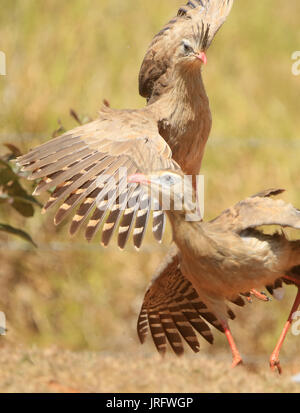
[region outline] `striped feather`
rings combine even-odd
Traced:
[[[197,298],[198,299],[195,299],[191,300],[192,304],[200,316],[205,320],[212,325],[221,332],[223,333],[225,332],[221,322],[217,319],[215,315],[206,307],[206,305]]]
[[[114,201],[113,197],[116,192],[116,188],[112,193],[112,198],[108,199],[104,199],[101,203],[101,209],[97,207],[90,219],[86,229],[85,236],[88,241],[91,241],[94,237],[97,231],[102,224],[106,216],[107,211],[112,207]]]
[[[139,185],[135,190],[132,195],[129,199],[121,221],[120,223],[118,237],[118,245],[120,249],[124,249],[134,223],[135,218],[138,210],[140,197],[143,195],[144,190]]]
[[[39,195],[40,193],[45,191],[51,188],[51,187],[55,187],[63,182],[64,182],[71,178],[82,170],[94,163],[103,160],[103,154],[97,152],[92,154],[80,161],[75,164],[71,164],[70,167],[63,171],[56,171],[57,175],[53,177],[50,174],[51,181],[45,185],[34,192],[35,195]]]
[[[69,214],[75,210],[75,208],[97,188],[97,184],[93,177],[87,181],[82,185],[75,191],[71,193],[58,210],[55,216],[54,221],[56,225],[62,222]],[[104,188],[104,184],[97,189],[101,189],[100,190]],[[47,208],[47,204],[44,208],[46,210]],[[50,205],[50,207],[52,206],[54,205]],[[54,201],[55,203],[55,198]]]
[[[166,222],[166,218],[164,212],[162,211],[154,211],[153,214],[153,218],[152,231],[155,238],[158,242],[161,242],[165,227]]]
[[[45,167],[49,165],[55,165],[58,161],[62,160],[66,160],[73,156],[78,157],[79,160],[82,156],[82,153],[86,152],[87,146],[82,143],[82,142],[78,142],[73,145],[69,147],[63,148],[54,153],[47,156],[43,157],[36,161],[24,166],[22,169],[22,171],[28,172],[37,170],[41,168]],[[35,179],[33,174],[31,179]]]
[[[87,218],[92,210],[94,206],[95,200],[100,193],[104,186],[104,184],[103,183],[103,187],[99,187],[93,190],[80,206],[76,213],[76,214],[73,218],[70,228],[70,234],[73,235],[77,232],[83,223]]]
[[[107,163],[102,161],[98,163],[93,164],[86,168],[82,170],[76,175],[71,178],[63,184],[58,186],[51,196],[47,203],[44,207],[44,211],[54,207],[64,199],[68,206],[72,207],[72,209],[77,205],[76,200],[82,195],[83,199],[86,195],[86,189],[88,189],[91,182],[98,178],[106,164]],[[62,220],[55,220],[57,225]],[[77,195],[72,198],[75,193]],[[70,200],[71,197],[74,204]]]
[[[91,203],[88,211],[85,216],[86,218],[89,212],[96,206],[96,208],[93,215],[89,221],[85,234],[87,240],[91,241],[95,235],[96,232],[101,225],[103,221],[108,210],[112,207],[116,200],[116,196],[117,190],[115,179],[111,179],[105,186],[102,190],[95,198],[93,202]],[[117,177],[117,172],[115,172],[112,178]]]
[[[43,144],[32,150],[28,153],[18,158],[18,164],[21,166],[25,166],[28,164],[38,161],[38,160],[53,154],[57,153],[57,147],[60,150],[67,148],[71,148],[78,143],[82,141],[80,137],[73,136],[71,135],[64,135],[62,140],[62,136],[53,139]]]
[[[200,350],[200,345],[195,333],[190,323],[181,310],[179,306],[173,305],[168,307],[169,313],[173,320],[173,321],[181,335],[194,352],[199,352]]]
[[[142,345],[145,341],[148,334],[148,316],[147,309],[143,307],[142,306],[138,319],[137,326],[138,336],[140,340],[140,341]]]
[[[171,347],[176,355],[180,356],[184,353],[184,349],[181,338],[178,332],[178,330],[174,322],[168,309],[162,309],[158,311],[161,323],[165,334]]]
[[[147,317],[153,340],[159,351],[164,353],[166,350],[166,341],[168,341],[175,354],[180,355],[184,352],[182,337],[194,352],[199,352],[200,346],[195,331],[199,332],[209,343],[213,343],[213,338],[210,329],[198,312],[207,308],[203,303],[200,309],[199,296],[195,297],[193,288],[189,281],[185,279],[180,270],[177,256],[171,256],[159,271],[157,276],[147,290],[138,320],[137,330],[141,343],[145,341],[148,331],[147,322]],[[158,348],[163,343],[163,350]],[[153,329],[153,322],[156,326],[156,330]]]
[[[121,193],[116,203],[112,209],[107,219],[102,231],[102,245],[107,247],[112,237],[114,232],[119,224],[120,221],[127,202],[127,199],[131,197],[132,194],[137,187],[137,185],[131,185],[130,189],[125,191]]]
[[[167,347],[167,343],[165,334],[164,330],[159,313],[157,311],[151,310],[148,314],[148,320],[151,333],[154,342],[157,349],[160,354],[164,355],[166,351]]]
[[[28,175],[28,179],[41,179],[33,194],[38,195],[49,190],[53,190],[42,211],[59,206],[55,218],[55,224],[59,224],[73,212],[74,215],[69,233],[74,234],[80,227],[92,215],[86,230],[87,237],[91,239],[104,222],[102,244],[107,245],[120,222],[118,239],[119,244],[123,249],[133,228],[133,244],[139,249],[144,238],[150,211],[145,200],[144,189],[138,186],[133,190],[130,184],[127,189],[115,191],[117,200],[113,202],[107,199],[111,186],[109,177],[117,177],[117,173],[123,174],[122,168],[127,167],[127,172],[131,174],[136,171],[141,172],[152,169],[152,162],[156,169],[168,167],[174,169],[179,168],[172,159],[171,150],[159,133],[158,128],[154,115],[151,110],[123,111],[105,108],[100,111],[98,119],[76,128],[35,148],[27,154],[18,158],[17,162]],[[127,195],[133,200],[133,195],[138,196],[135,203],[126,205],[120,203],[119,196]],[[164,226],[164,218],[157,220],[157,237],[161,239]],[[97,203],[101,203],[101,208],[97,207]],[[120,185],[120,177],[116,183]]]
[[[143,241],[145,235],[150,213],[151,200],[147,193],[144,193],[141,199],[139,210],[138,210],[133,233],[133,240],[134,246],[138,249],[140,248]]]
[[[69,155],[64,157],[62,160],[58,160],[49,164],[47,164],[40,168],[33,171],[29,179],[34,180],[53,174],[60,171],[61,169],[73,164],[77,161],[76,165],[80,165],[84,160],[87,166],[90,162],[88,161],[91,156],[96,154],[99,155],[99,153],[95,152],[91,154],[90,148],[86,148],[78,152],[73,153],[73,152]],[[100,155],[103,157],[103,154]],[[72,171],[73,173],[73,168]]]
[[[213,344],[214,339],[210,329],[208,325],[203,321],[194,307],[190,302],[184,298],[183,297],[179,304],[181,310],[184,315],[194,329],[207,341],[211,344]]]

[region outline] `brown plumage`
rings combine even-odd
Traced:
[[[179,172],[161,171],[147,175],[136,175],[128,178],[130,182],[139,182],[157,192],[159,199],[170,196],[171,208],[166,211],[172,226],[173,238],[175,246],[166,264],[159,272],[146,294],[142,309],[143,325],[138,324],[139,336],[143,342],[146,332],[146,314],[150,323],[150,315],[154,312],[158,314],[183,301],[190,305],[195,302],[204,306],[204,310],[199,311],[194,320],[204,319],[225,333],[231,346],[233,354],[233,365],[239,364],[242,360],[235,345],[228,326],[228,319],[233,318],[235,314],[228,308],[228,301],[243,306],[241,295],[250,295],[246,292],[268,285],[274,285],[280,280],[293,283],[300,288],[300,240],[290,242],[283,233],[266,234],[257,228],[263,225],[276,225],[300,229],[300,211],[280,200],[274,200],[270,196],[280,194],[283,190],[268,190],[248,198],[222,213],[219,217],[210,222],[186,221],[187,216],[196,211],[196,206],[189,201],[182,205],[182,209],[174,209],[175,202],[183,201],[182,184],[183,175]],[[184,197],[189,200],[196,199],[191,185],[185,186]],[[172,344],[163,325],[159,328],[160,342],[165,334],[171,346]],[[270,366],[280,368],[278,352]],[[178,333],[187,341],[186,335],[193,337],[187,330],[182,332],[177,327]],[[299,293],[292,310],[296,311],[299,301]],[[212,314],[216,320],[204,318],[206,313]],[[187,318],[183,325],[193,327]],[[156,342],[155,331],[152,335],[156,345],[161,344]],[[171,329],[175,338],[174,324]],[[180,353],[184,350],[181,343]]]
[[[205,58],[204,54],[220,24],[231,8],[232,1],[203,0],[188,2],[187,11],[172,24],[172,52],[164,78],[168,79],[171,86],[159,99],[141,110],[114,110],[107,107],[102,108],[97,120],[78,127],[34,149],[29,153],[19,158],[18,162],[29,175],[29,179],[42,179],[35,191],[36,195],[55,187],[55,189],[45,206],[44,211],[60,205],[55,220],[56,225],[76,210],[70,231],[73,235],[87,220],[86,237],[90,241],[103,224],[102,237],[102,245],[107,245],[118,226],[118,245],[123,249],[132,230],[134,245],[139,249],[144,237],[150,211],[150,199],[140,185],[127,185],[125,174],[163,168],[177,168],[176,161],[187,174],[195,174],[199,172],[205,144],[211,127],[211,119],[209,107],[201,76],[201,66]],[[160,241],[164,230],[165,218],[161,211],[155,211],[153,222],[153,230],[155,238]],[[154,163],[147,160],[141,164],[138,158],[138,149],[147,151],[148,145],[155,155],[151,158]],[[163,54],[168,37],[164,29],[165,36],[158,35],[157,40],[161,45]],[[157,58],[153,65],[159,65]]]
[[[204,303],[200,300],[199,296],[189,281],[182,273],[180,267],[180,260],[178,248],[174,245],[165,259],[158,269],[154,278],[145,295],[139,317],[137,327],[138,333],[141,343],[144,343],[148,333],[148,327],[149,325],[152,337],[157,349],[161,354],[165,354],[168,342],[177,355],[183,354],[184,348],[181,337],[185,340],[194,352],[198,352],[200,348],[200,344],[194,331],[195,330],[207,341],[211,344],[213,343],[213,336],[208,323],[212,325],[220,331],[224,333],[224,329],[213,313],[210,312]],[[164,315],[168,315],[169,326],[160,319]],[[240,300],[236,300],[237,305],[243,306],[245,303],[240,296]]]
[[[190,38],[193,34],[198,37],[202,38],[203,49],[206,50],[210,45],[214,37],[225,21],[231,10],[234,0],[192,0],[178,10],[177,16],[171,19],[160,31],[153,39],[143,60],[139,75],[139,89],[141,96],[145,97],[150,103],[158,99],[165,91],[172,87],[171,78],[170,74],[173,69],[176,44],[183,38]]]
[[[58,224],[72,212],[77,209],[71,225],[70,231],[73,235],[85,221],[89,221],[86,228],[86,239],[91,240],[102,223],[107,218],[102,235],[102,242],[107,245],[117,222],[120,221],[119,236],[118,242],[120,247],[124,247],[132,227],[135,226],[134,236],[140,236],[135,245],[140,246],[145,228],[135,217],[144,208],[143,201],[145,190],[136,184],[127,185],[126,173],[133,173],[139,170],[144,170],[144,163],[139,164],[138,158],[133,154],[146,150],[149,145],[151,152],[155,152],[155,164],[176,169],[177,165],[171,158],[171,150],[158,132],[154,114],[149,108],[135,111],[117,111],[105,107],[101,111],[97,120],[85,125],[78,127],[62,136],[40,146],[18,160],[24,171],[30,173],[29,179],[43,178],[33,193],[37,195],[51,188],[56,187],[50,198],[44,207],[45,211],[60,204],[54,223]],[[161,230],[157,226],[156,233]],[[138,230],[142,226],[143,231]]]

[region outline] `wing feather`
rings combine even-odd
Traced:
[[[201,334],[209,343],[213,343],[213,337],[209,327],[200,315],[200,313],[195,307],[195,296],[190,301],[189,296],[195,291],[190,283],[182,274],[179,267],[178,249],[174,247],[170,252],[166,260],[163,262],[145,295],[138,320],[137,329],[141,343],[145,342],[148,332],[148,323],[149,325],[153,340],[159,352],[165,353],[166,349],[166,342],[168,342],[176,355],[181,355],[184,350],[182,339],[184,339],[194,352],[198,352],[200,347],[195,331]],[[153,327],[154,319],[157,325],[158,330],[153,331]],[[162,348],[159,347],[163,344]]]
[[[172,160],[172,154],[168,145],[159,134],[157,124],[150,108],[134,111],[122,111],[103,108],[99,115],[99,119],[78,127],[57,138],[51,140],[39,146],[17,160],[23,171],[28,175],[28,179],[41,179],[34,192],[35,196],[54,188],[54,189],[42,212],[60,205],[54,221],[58,224],[72,213],[76,212],[69,231],[74,234],[85,220],[93,213],[86,232],[87,239],[92,239],[103,222],[106,235],[101,238],[104,245],[108,244],[119,222],[120,224],[118,242],[120,247],[124,248],[133,228],[133,242],[137,249],[141,246],[149,219],[151,205],[144,188],[125,183],[121,189],[122,178],[126,177],[126,173],[143,172],[155,169],[179,169],[178,165]],[[165,218],[161,210],[155,221],[156,230],[154,234],[156,239],[161,240],[163,233]],[[120,197],[125,198],[129,200],[120,202]],[[115,178],[115,187],[110,179]],[[114,214],[108,214],[109,209]]]
[[[276,200],[270,197],[273,195],[278,195],[284,191],[281,189],[271,189],[248,198],[240,202],[233,207],[225,211],[218,217],[206,225],[214,226],[213,225],[221,227],[224,231],[229,230],[239,233],[247,229],[267,225],[278,225],[282,227],[290,227],[296,229],[300,229],[300,211],[291,205],[286,203],[282,200]]]

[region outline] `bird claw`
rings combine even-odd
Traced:
[[[239,365],[243,364],[243,360],[242,360],[241,356],[238,355],[233,358],[232,366],[230,367],[234,368]]]
[[[258,292],[257,290],[253,289],[250,292],[250,294],[259,300],[266,302],[271,301],[271,298],[267,296],[268,295],[264,292]]]
[[[277,370],[279,374],[282,374],[282,369],[281,367],[279,358],[275,356],[271,356],[270,363],[270,367],[273,372],[276,370]]]

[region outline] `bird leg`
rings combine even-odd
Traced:
[[[237,366],[238,365],[243,363],[242,359],[237,348],[234,340],[229,327],[228,323],[226,321],[221,323],[224,329],[225,334],[231,349],[233,358],[232,367],[233,368]]]
[[[277,369],[280,375],[282,373],[282,369],[280,365],[279,354],[284,341],[293,321],[293,316],[294,314],[297,310],[300,304],[300,286],[299,281],[297,282],[298,286],[298,292],[296,298],[289,316],[287,321],[282,331],[281,335],[275,348],[270,358],[270,366],[273,371],[277,368]]]

